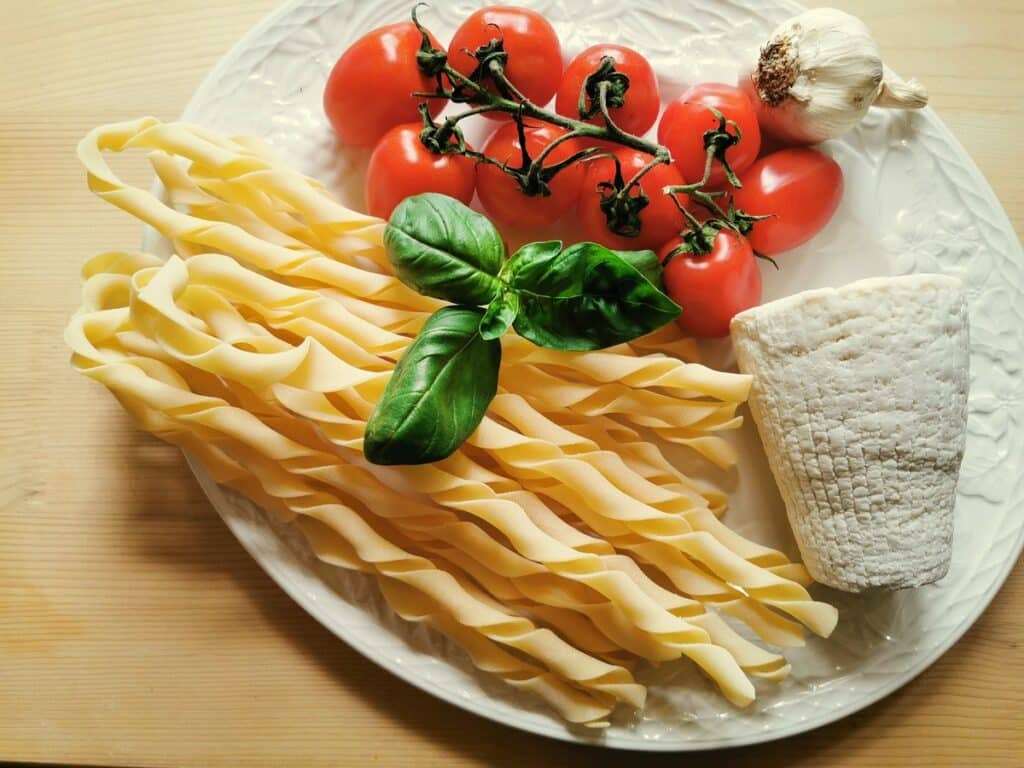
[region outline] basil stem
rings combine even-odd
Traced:
[[[513,324],[519,310],[519,295],[515,290],[506,288],[501,294],[488,305],[480,324],[479,330],[482,337],[486,339],[496,339],[504,335]]]
[[[371,463],[385,465],[422,464],[440,460],[452,454],[478,426],[496,392],[501,356],[500,340],[485,340],[477,331],[485,310],[476,307],[448,306],[437,311],[425,323],[419,334],[398,363],[367,424],[363,448],[365,456]]]

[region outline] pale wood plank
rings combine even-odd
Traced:
[[[705,765],[756,766],[1019,765],[1024,746],[1024,576],[1017,571],[977,625],[936,665],[894,696],[841,723],[774,745],[709,756],[625,756],[561,744],[511,731],[440,703],[366,662],[301,611],[262,573],[213,514],[176,451],[137,433],[103,389],[70,374],[59,332],[77,301],[79,263],[89,254],[137,243],[138,225],[90,197],[71,151],[78,138],[98,123],[149,113],[173,119],[215,59],[275,4],[272,0],[46,1],[8,5],[0,34],[6,75],[0,85],[0,291],[0,345],[7,359],[0,391],[0,759],[116,765],[359,765],[430,766]],[[1024,231],[1024,108],[1024,46],[1019,39],[1024,7],[1013,0],[956,4],[939,0],[845,0],[839,4],[868,20],[896,70],[928,82],[934,105],[989,179],[1019,232]]]

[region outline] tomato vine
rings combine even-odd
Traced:
[[[637,236],[641,226],[639,213],[651,203],[639,182],[656,166],[673,162],[669,148],[619,128],[609,110],[622,106],[629,88],[629,76],[616,69],[614,58],[604,57],[585,80],[579,94],[577,119],[546,110],[525,97],[505,75],[509,54],[504,48],[500,29],[495,28],[495,37],[471,53],[477,64],[468,76],[452,67],[444,50],[435,46],[416,14],[422,3],[413,7],[410,18],[423,37],[417,55],[417,67],[436,82],[436,90],[413,94],[424,99],[418,108],[424,125],[420,135],[421,142],[434,154],[456,153],[496,167],[515,180],[522,193],[528,196],[547,196],[551,179],[570,166],[599,157],[612,157],[616,168],[613,179],[601,185],[601,206],[611,233],[628,237]],[[742,234],[756,219],[733,209],[724,212],[715,200],[725,193],[705,191],[713,161],[719,160],[729,183],[737,189],[741,186],[726,157],[726,151],[743,139],[739,125],[712,108],[718,125],[704,133],[705,161],[703,178],[694,183],[663,188],[660,192],[670,197],[698,231],[702,228],[677,195],[685,194],[713,215],[711,226],[728,228]],[[519,136],[520,155],[514,162],[500,160],[468,147],[459,124],[469,117],[493,112],[507,113],[515,122]],[[546,162],[555,148],[574,139],[585,139],[637,150],[652,158],[628,179],[623,176],[619,160],[603,146],[587,146],[554,163]],[[534,155],[529,152],[525,135],[526,120],[537,120],[567,131]],[[432,116],[428,101],[444,99],[470,108],[438,121]],[[597,124],[584,121],[599,115],[602,121]]]

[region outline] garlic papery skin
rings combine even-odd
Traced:
[[[820,8],[807,11],[779,25],[761,50],[757,66],[744,88],[755,104],[761,128],[780,141],[799,144],[815,143],[840,136],[862,120],[871,106],[904,109],[921,108],[927,104],[927,92],[915,81],[885,81],[880,50],[865,24],[857,18],[837,9]]]

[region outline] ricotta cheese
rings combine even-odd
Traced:
[[[895,588],[914,587],[936,581],[947,573],[951,555],[956,485],[964,449],[969,372],[968,317],[961,282],[949,276],[922,274],[861,280],[841,288],[808,291],[739,313],[732,321],[731,331],[740,370],[753,376],[750,407],[804,561],[815,580],[846,591],[859,592],[872,587]]]

